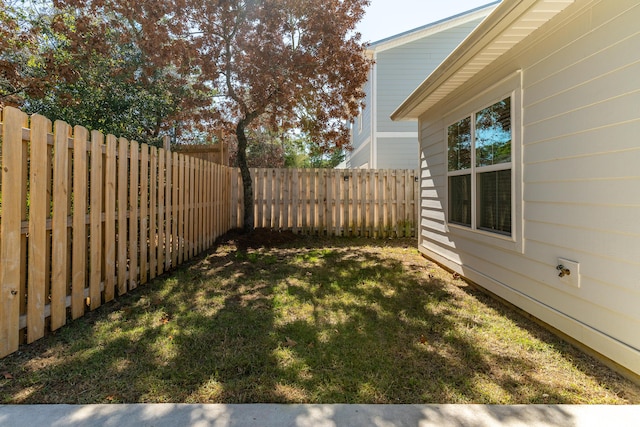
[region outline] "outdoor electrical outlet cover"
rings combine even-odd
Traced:
[[[558,266],[562,265],[566,269],[570,270],[570,274],[567,274],[562,277],[559,276],[559,272],[555,271],[558,278],[562,283],[576,288],[580,288],[580,274],[579,263],[575,261],[568,260],[563,258],[557,258],[557,264]]]

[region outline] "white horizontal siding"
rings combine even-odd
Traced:
[[[602,180],[588,182],[583,181],[567,182],[549,181],[541,183],[529,183],[525,184],[524,197],[525,203],[531,201],[554,203],[573,203],[583,205],[587,208],[592,205],[610,206],[614,209],[625,206],[637,206],[637,202],[640,198],[640,183],[629,180]]]
[[[609,126],[622,124],[636,120],[640,117],[640,90],[616,98],[610,99],[559,115],[549,117],[526,126],[527,143],[534,143],[551,139],[561,138]],[[525,116],[527,111],[525,107]]]
[[[382,132],[405,131],[417,131],[417,124],[410,122],[392,122],[390,118],[391,114],[411,93],[454,49],[482,20],[477,19],[423,38],[379,53],[376,59],[378,90],[377,130]]]
[[[640,4],[636,1],[596,2],[578,0],[574,4],[520,45],[459,92],[459,97],[447,99],[421,117],[422,195],[420,246],[424,252],[473,279],[604,354],[640,373],[640,266],[640,78]],[[446,199],[446,160],[443,116],[496,82],[487,76],[500,75],[509,70],[523,69],[523,195],[524,253],[486,243],[444,222]],[[580,263],[580,289],[566,285],[559,280],[555,267],[560,256]]]
[[[373,101],[371,96],[372,92],[372,85],[371,80],[368,80],[364,87],[364,91],[366,95],[365,101],[365,106],[362,110],[361,117],[356,117],[355,121],[352,126],[351,141],[352,151],[347,153],[345,161],[348,168],[359,168],[370,161],[372,118]],[[362,120],[362,130],[360,130],[359,121]]]
[[[359,168],[366,164],[370,161],[370,144],[359,151],[351,154],[348,164],[349,168]]]
[[[568,67],[562,72],[557,72],[546,79],[532,84],[528,89],[524,105],[535,111],[533,107],[549,98],[572,91],[581,96],[590,96],[596,98],[603,95],[609,98],[624,93],[625,89],[624,80],[612,81],[616,76],[625,77],[629,74],[637,76],[637,62],[630,64],[625,53],[637,48],[640,43],[640,33],[635,35],[615,44]],[[581,97],[573,99],[575,106],[571,109],[591,103],[590,97],[586,101]],[[566,73],[570,73],[573,77],[573,81],[568,85],[566,78]],[[535,78],[534,73],[527,73],[527,78]],[[584,85],[589,85],[585,88],[580,87]],[[583,94],[580,89],[585,90]],[[529,117],[532,121],[536,119]]]
[[[640,29],[637,25],[637,10],[640,6],[635,0],[630,1],[626,7],[623,1],[616,0],[615,5],[605,1],[608,7],[600,8],[597,14],[592,10],[586,10],[554,32],[552,36],[556,40],[563,38],[566,43],[552,44],[552,40],[546,41],[531,49],[530,55],[535,55],[526,59],[527,63],[535,59],[539,62],[527,67],[527,82],[526,89],[544,80],[548,81],[553,88],[554,76],[569,73],[595,77],[604,73],[611,69],[618,68],[625,60],[616,56],[617,49],[627,44],[627,39],[634,37]],[[594,58],[602,58],[608,50],[613,53],[607,58],[616,61],[609,66],[605,64],[593,64]],[[579,64],[589,65],[595,67],[592,72]],[[542,97],[549,92],[545,82]],[[527,96],[538,96],[533,93]],[[529,102],[525,97],[525,104]]]
[[[618,123],[596,129],[591,129],[571,135],[566,135],[561,138],[553,138],[541,142],[533,143],[529,142],[524,151],[524,161],[528,164],[532,164],[557,159],[585,156],[618,151],[638,150],[638,138],[629,138],[629,135],[640,135],[640,116],[636,120],[623,123]]]
[[[640,176],[640,168],[636,167],[640,164],[640,147],[633,149],[603,153],[585,154],[578,157],[573,157],[553,159],[536,163],[529,163],[524,175],[525,182],[573,181],[586,180],[590,181],[597,180],[609,180],[613,179],[630,180],[637,185],[637,180]]]
[[[419,150],[417,137],[409,138],[379,138],[377,146],[378,152],[377,161],[377,168],[382,169],[418,169],[419,165],[419,161],[418,150]]]
[[[456,253],[451,250],[452,242],[447,236],[447,229],[445,224],[446,218],[444,207],[446,200],[444,196],[446,179],[444,137],[442,126],[443,120],[437,120],[433,122],[420,121],[421,129],[421,145],[420,149],[421,159],[421,232],[419,240],[419,246],[434,251],[450,259],[456,259]]]
[[[578,248],[568,248],[562,245],[558,246],[548,242],[542,242],[534,240],[527,240],[527,256],[549,266],[555,266],[559,254],[570,259],[581,259],[581,276],[594,282],[605,282],[607,286],[598,285],[598,292],[608,292],[614,290],[632,298],[626,298],[629,305],[637,307],[637,298],[640,293],[637,274],[638,268],[637,263],[629,262],[607,258],[597,254],[588,253]],[[585,293],[593,293],[593,290],[589,290],[588,280],[586,283],[581,283],[581,288],[568,288],[555,281],[556,286],[561,286],[566,292]],[[621,278],[612,284],[610,278],[612,270]],[[602,303],[605,299],[595,298],[589,298],[591,300]]]
[[[564,203],[550,203],[528,202],[525,216],[525,220],[543,223],[551,223],[566,226],[577,227],[584,230],[626,235],[640,238],[640,206],[617,206],[614,210],[608,205],[591,205]]]

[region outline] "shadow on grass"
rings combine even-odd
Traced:
[[[559,389],[536,376],[536,359],[502,351],[498,344],[487,343],[493,318],[475,313],[483,304],[465,301],[476,296],[453,291],[451,285],[429,271],[434,267],[417,255],[410,242],[307,238],[266,248],[223,243],[209,254],[77,321],[40,342],[0,361],[1,369],[14,377],[0,382],[0,395],[4,403],[103,403],[132,402],[239,403],[257,402],[319,403],[579,403],[584,390],[578,387]],[[516,314],[502,313],[521,325]],[[534,336],[536,326],[524,325]],[[544,333],[535,339],[550,340]]]

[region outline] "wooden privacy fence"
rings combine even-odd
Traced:
[[[415,237],[417,232],[419,188],[418,172],[414,170],[363,170],[301,169],[261,169],[252,169],[255,226],[283,230],[290,230],[296,233],[320,235],[379,237]],[[234,169],[232,179],[232,199],[237,205],[232,214],[233,222],[241,225],[243,208],[242,185],[238,172]]]
[[[228,166],[229,164],[229,148],[228,144],[221,142],[222,143],[198,145],[177,145],[172,149],[179,153],[187,155],[207,161]],[[222,140],[221,136],[218,140]]]
[[[14,108],[6,107],[0,116],[0,358],[15,351],[21,342],[32,342],[44,336],[46,329],[55,330],[64,325],[68,318],[75,319],[178,265],[210,247],[216,238],[235,227],[242,227],[243,211],[242,183],[238,170],[193,157],[103,134],[59,121],[54,124],[42,115],[29,116]],[[385,237],[415,237],[417,230],[418,183],[416,170],[405,170],[253,169],[255,226],[318,235]]]
[[[47,118],[36,115],[30,117],[15,108],[5,108],[0,119],[2,170],[1,174],[0,257],[0,358],[16,350],[21,341],[32,342],[44,336],[46,329],[56,330],[66,323],[68,315],[74,319],[126,292],[185,261],[211,246],[216,238],[235,226],[231,217],[231,168],[130,141],[76,127],[57,120],[53,127]]]

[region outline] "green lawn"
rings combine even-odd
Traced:
[[[235,237],[193,262],[109,304],[40,341],[0,361],[0,395],[3,403],[199,402],[214,403],[262,402],[358,403],[640,403],[640,389],[597,362],[525,318],[480,293],[421,257],[412,240],[379,240],[297,237],[282,232],[252,238]],[[277,244],[262,248],[260,243],[278,240]]]

